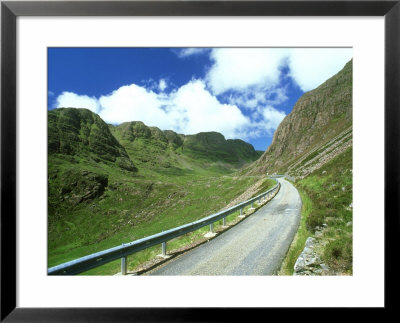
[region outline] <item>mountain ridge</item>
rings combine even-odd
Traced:
[[[142,121],[130,121],[115,126],[109,125],[110,130],[117,139],[130,155],[132,160],[138,159],[136,163],[151,167],[160,166],[168,168],[172,166],[162,162],[165,156],[169,156],[173,159],[175,166],[184,168],[187,161],[191,160],[197,163],[200,162],[207,167],[207,164],[222,162],[234,168],[238,168],[257,159],[260,155],[260,152],[255,150],[252,145],[239,139],[226,139],[221,133],[215,132],[202,132],[192,135],[186,135],[177,133],[171,130],[160,130],[159,128],[146,126]],[[150,161],[146,156],[154,155],[155,152],[160,158],[160,162],[158,165],[155,160]],[[185,162],[179,162],[183,158]]]
[[[118,166],[127,170],[138,171],[127,151],[127,146],[133,146],[137,140],[145,140],[159,148],[159,153],[181,150],[186,157],[225,162],[239,167],[246,163],[253,161],[260,156],[260,151],[256,151],[252,145],[240,139],[227,139],[219,132],[202,132],[191,135],[185,135],[177,133],[172,130],[161,130],[156,127],[150,127],[139,121],[124,122],[118,125],[107,124],[96,114],[87,109],[67,108],[60,108],[48,111],[48,154],[56,154],[69,155],[82,154],[89,158],[93,158],[103,162],[117,162]]]

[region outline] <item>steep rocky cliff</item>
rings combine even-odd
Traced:
[[[249,173],[277,173],[288,172],[289,170],[296,171],[295,165],[302,166],[300,161],[309,158],[310,160],[317,151],[325,146],[331,146],[335,143],[335,138],[345,135],[351,138],[352,114],[352,60],[344,66],[341,71],[329,79],[317,88],[304,94],[297,102],[292,111],[281,123],[278,127],[274,135],[272,143],[258,161],[248,168]],[[350,143],[346,140],[347,145]],[[331,157],[338,155],[334,154]]]

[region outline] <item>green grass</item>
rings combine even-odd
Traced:
[[[251,198],[256,196],[264,192],[265,192],[274,186],[275,186],[276,182],[275,180],[271,179],[266,179],[253,195],[252,194]]]
[[[298,257],[301,253],[304,248],[305,242],[311,234],[307,227],[307,219],[312,210],[312,202],[310,198],[300,190],[299,192],[301,196],[302,201],[301,220],[298,230],[292,243],[282,264],[279,274],[282,275],[293,275],[294,271],[294,266]]]
[[[66,161],[62,156],[50,155],[49,160],[49,190],[48,263],[49,267],[128,242],[188,223],[217,212],[257,181],[260,177],[236,177],[233,172],[217,165],[204,168],[193,164],[192,170],[176,168],[174,173],[161,168],[152,170],[140,168],[137,174],[102,164],[85,160]],[[100,197],[79,203],[73,203],[73,199],[65,197],[80,192],[79,183],[73,186],[82,170],[95,174],[102,174],[108,178],[108,185]],[[128,259],[129,270],[150,259],[160,252],[160,247],[153,247],[138,253]],[[119,272],[119,262],[117,261],[89,271],[85,274],[105,275]],[[60,195],[56,193],[70,182],[73,187],[72,192],[64,195],[62,201],[58,200]],[[195,238],[199,233],[195,233],[192,237],[171,242],[173,247],[175,244],[183,245]],[[267,189],[275,183],[266,179],[263,188]]]
[[[302,180],[296,182],[295,184],[299,191],[302,199],[303,205],[301,216],[301,224],[298,232],[289,250],[281,268],[281,274],[285,275],[289,275],[293,274],[293,267],[304,246],[307,237],[313,235],[316,229],[326,223],[327,227],[320,239],[325,242],[318,252],[321,256],[321,260],[327,264],[333,271],[345,274],[352,274],[352,209],[349,207],[352,202],[352,147],[332,160],[320,169],[311,174]]]

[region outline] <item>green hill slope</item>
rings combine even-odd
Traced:
[[[68,156],[78,156],[89,161],[91,160],[119,167],[131,171],[137,171],[125,150],[111,133],[106,123],[97,115],[86,109],[71,109],[65,108],[49,111],[48,114],[48,151],[49,155],[53,155],[58,154]]]
[[[281,274],[293,274],[296,261],[304,249],[305,242],[308,237],[314,237],[314,257],[318,257],[320,261],[297,271],[296,275],[351,275],[353,270],[352,240],[353,230],[352,219],[353,207],[352,198],[353,194],[352,185],[352,146],[332,159],[317,170],[315,170],[302,179],[296,180],[295,185],[299,190],[303,199],[302,221],[297,236],[290,249],[281,270]],[[325,268],[321,267],[319,263],[326,264]]]
[[[170,130],[162,131],[155,127],[149,127],[138,121],[123,123],[117,126],[109,126],[112,133],[126,150],[133,161],[142,170],[152,170],[160,172],[177,174],[181,172],[186,171],[205,169],[215,169],[216,171],[225,172],[234,170],[259,158],[260,152],[255,151],[253,146],[241,140],[226,140],[222,134],[215,132],[204,132],[193,135],[188,135],[178,134]]]
[[[125,150],[114,137],[109,130],[107,124],[99,117],[87,109],[59,109],[48,112],[48,193],[49,227],[53,229],[62,227],[65,223],[69,211],[80,204],[89,202],[102,196],[109,184],[109,176],[114,172],[118,172],[127,176],[134,174],[137,170]]]

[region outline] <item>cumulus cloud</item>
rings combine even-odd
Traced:
[[[235,129],[242,128],[248,124],[249,120],[243,115],[238,107],[220,103],[217,98],[207,91],[203,82],[199,80],[194,80],[167,95],[160,95],[134,84],[122,87],[108,95],[100,97],[99,101],[102,108],[100,115],[106,121],[114,124],[118,124],[127,121],[139,120],[150,126],[156,126],[162,129],[170,129],[187,134],[192,134],[204,131],[217,131],[223,133],[227,138],[231,138],[235,136]]]
[[[90,110],[96,113],[98,113],[100,109],[100,106],[98,100],[94,97],[90,97],[86,95],[79,95],[72,92],[65,91],[60,94],[57,98],[55,104],[55,108],[64,107],[85,108]]]
[[[207,74],[206,79],[212,91],[217,95],[225,92],[229,90],[235,90],[242,91],[253,86],[261,86],[267,89],[279,84],[280,74],[279,68],[284,62],[285,55],[287,55],[287,49],[267,48],[217,48],[212,50],[210,57],[213,62],[213,64]]]
[[[166,118],[165,111],[160,108],[160,102],[157,94],[154,92],[145,88],[132,83],[131,85],[123,86],[108,95],[102,96],[98,99],[101,106],[100,116],[108,123],[117,124],[128,121],[141,121],[150,126],[157,125],[153,123],[155,116],[159,117],[158,123],[165,122]],[[161,126],[169,126],[164,124]]]
[[[220,132],[228,138],[235,138],[240,129],[244,128],[250,124],[250,120],[245,116],[237,106],[233,105],[220,103],[218,99],[206,90],[204,82],[199,80],[194,80],[181,87],[177,92],[172,95],[171,102],[172,110],[177,112],[181,115],[183,127],[186,133],[197,133],[203,131],[215,131]]]
[[[263,117],[262,121],[263,127],[264,127],[269,131],[275,130],[286,115],[283,111],[280,111],[271,106],[267,106],[261,110],[262,115]]]
[[[290,72],[290,76],[293,78],[303,91],[308,91],[317,87],[329,78],[341,70],[344,66],[352,57],[352,49],[348,48],[297,48],[291,50],[290,55],[288,60]]]
[[[262,88],[266,91],[278,86],[282,76],[281,67],[288,65],[289,69],[289,75],[300,87],[304,91],[308,91],[315,88],[339,71],[352,57],[352,48],[296,48],[292,49],[288,48],[214,48],[210,53],[210,57],[212,64],[206,76],[207,82],[213,93],[217,95],[221,94],[227,91],[245,91],[250,88],[257,89]]]

